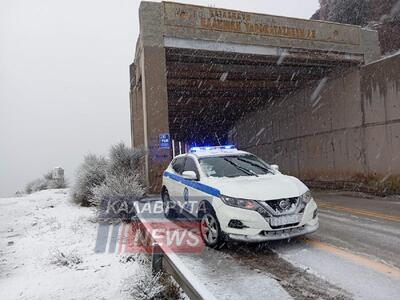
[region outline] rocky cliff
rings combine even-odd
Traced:
[[[314,19],[338,22],[347,23],[369,27],[378,31],[383,54],[396,51],[400,49],[400,0],[320,0],[320,9],[311,17]]]

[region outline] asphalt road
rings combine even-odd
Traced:
[[[240,244],[233,245],[222,251],[230,255],[241,265],[262,270],[271,274],[294,299],[400,299],[400,198],[393,198],[389,199],[356,194],[329,192],[314,193],[314,197],[319,205],[320,228],[316,233],[288,241],[278,241],[256,246]]]
[[[314,195],[319,205],[320,217],[320,229],[314,234],[310,235],[310,238],[321,242],[326,243],[358,253],[384,262],[387,264],[400,268],[400,198],[384,199],[386,198],[372,197],[366,198],[337,193],[318,193]]]
[[[256,245],[252,244],[232,243],[219,250],[207,249],[201,253],[180,255],[187,265],[192,267],[196,274],[219,299],[254,299],[255,295],[262,298],[277,299],[289,298],[301,299],[400,299],[400,198],[389,199],[351,194],[322,192],[313,194],[319,206],[320,228],[316,233],[304,237]]]
[[[345,291],[345,293],[334,297],[347,297],[355,299],[400,299],[400,197],[385,198],[375,197],[359,194],[331,192],[313,193],[319,207],[320,227],[317,232],[306,237],[295,239],[289,242],[282,241],[268,244],[268,248],[277,254],[287,262],[321,278],[327,283]],[[302,299],[291,293],[294,298]],[[324,285],[321,285],[321,289],[325,290]],[[296,285],[296,281],[291,282]],[[312,296],[308,299],[316,298]]]

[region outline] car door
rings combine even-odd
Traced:
[[[202,197],[202,192],[197,189],[199,182],[197,181],[192,181],[186,180],[186,184],[183,188],[182,195],[182,206],[186,211],[195,216],[197,215],[197,209],[199,201]],[[195,159],[189,156],[188,156],[185,162],[184,171],[192,171],[196,173],[198,179],[200,179],[200,176],[197,164]]]
[[[181,181],[182,173],[184,168],[186,157],[178,157],[173,160],[172,164],[173,176],[170,177],[168,189],[169,191],[170,198],[178,204],[181,206],[183,189]]]

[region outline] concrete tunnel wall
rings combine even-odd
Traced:
[[[160,147],[160,134],[172,133],[169,117],[169,108],[166,48],[176,48],[191,49],[200,43],[203,50],[270,56],[278,58],[284,50],[294,57],[300,58],[331,59],[335,61],[350,61],[354,63],[369,62],[380,56],[377,32],[347,25],[258,14],[167,2],[162,3],[142,1],[139,10],[140,32],[137,44],[134,61],[131,67],[130,98],[132,147],[142,147],[148,151],[144,163],[144,171],[146,182],[151,192],[160,192],[162,172],[171,160],[172,151]],[[233,28],[231,24],[238,24],[238,18],[245,24]],[[303,33],[308,33],[304,39]]]
[[[304,180],[331,181],[350,180],[356,176],[373,175],[382,178],[400,175],[400,54],[358,68],[354,68],[339,76],[334,74],[318,87],[308,87],[282,99],[274,100],[266,109],[247,115],[237,122],[233,131],[233,139],[240,149],[247,150],[258,155],[268,162],[279,164],[282,171],[299,177]]]

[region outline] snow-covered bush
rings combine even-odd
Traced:
[[[72,267],[76,265],[80,264],[83,262],[82,257],[78,254],[76,250],[69,251],[63,252],[58,249],[54,249],[50,251],[50,262],[53,264],[60,266],[65,266]]]
[[[122,286],[122,290],[132,299],[139,300],[149,300],[153,299],[161,294],[165,290],[164,286],[160,283],[161,273],[152,274],[151,270],[148,266],[144,265],[139,265],[136,274],[125,279]]]
[[[134,201],[140,199],[145,193],[141,166],[141,162],[146,152],[140,149],[134,149],[126,147],[123,143],[121,143],[111,147],[105,181],[101,184],[91,189],[92,195],[90,203],[100,208],[99,214],[100,218],[109,219],[111,218],[119,220],[119,219],[128,220],[136,213],[132,209]],[[128,209],[118,209],[117,207],[118,212],[112,211],[113,215],[105,214],[105,210],[112,205],[116,208],[117,201],[119,205],[125,205]]]
[[[76,176],[75,182],[72,188],[71,192],[72,198],[75,202],[84,206],[88,206],[91,204],[91,200],[93,196],[92,191],[93,188],[102,184],[106,180],[107,161],[105,158],[97,156],[93,154],[85,155],[83,162],[78,169]]]
[[[145,190],[143,186],[140,181],[140,174],[132,174],[128,175],[122,174],[107,174],[106,179],[102,184],[93,188],[92,191],[93,197],[92,195],[91,203],[97,206],[104,200],[111,201],[115,200],[118,201],[124,200],[128,201],[132,201],[140,199],[145,193]]]
[[[44,174],[42,178],[39,178],[27,184],[25,188],[25,192],[28,194],[39,191],[49,189],[60,189],[68,187],[64,179],[55,179],[53,178],[52,171],[48,171],[48,172]]]
[[[65,181],[63,180],[50,180],[49,182],[48,180],[47,187],[49,189],[62,189],[67,187],[67,185]]]
[[[25,192],[28,194],[38,191],[44,190],[48,188],[46,179],[42,178],[37,178],[39,179],[36,179],[27,184],[25,188]]]
[[[140,174],[142,170],[142,162],[145,155],[146,154],[144,150],[139,148],[131,148],[127,147],[124,143],[119,143],[119,144],[112,146],[110,152],[110,157],[108,170],[108,174],[117,175],[124,175],[128,176]],[[137,179],[142,180],[142,177]]]
[[[120,262],[124,264],[133,263],[137,264],[139,267],[137,274],[124,280],[122,284],[122,290],[128,294],[132,299],[164,299],[175,300],[184,299],[183,296],[184,292],[170,275],[165,273],[159,273],[155,275],[152,274],[150,268],[151,262],[148,255],[141,253],[136,253],[120,257]]]
[[[105,207],[111,201],[125,201],[126,203],[134,201],[142,197],[145,193],[142,172],[142,163],[145,153],[143,150],[130,148],[121,143],[111,147],[109,160],[102,157],[98,157],[94,155],[87,155],[84,160],[77,173],[76,181],[72,189],[72,196],[75,202],[79,203],[85,206],[91,205]]]
[[[43,178],[48,181],[52,180],[53,178],[53,172],[51,171],[49,171],[43,175]]]

